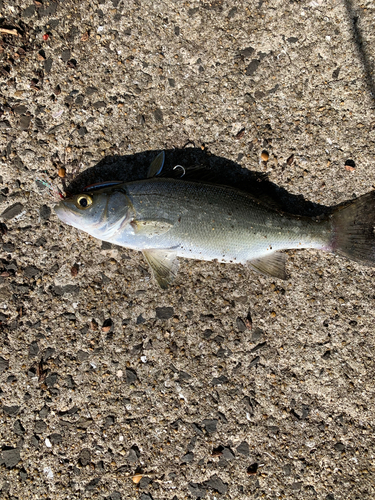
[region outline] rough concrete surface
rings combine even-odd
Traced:
[[[65,164],[68,185],[77,174],[82,183],[115,176],[141,178],[158,151],[166,149],[168,166],[202,162],[232,179],[236,172],[267,174],[283,204],[311,214],[371,190],[375,183],[374,158],[374,2],[347,0],[211,2],[97,0],[76,2],[1,0],[0,206],[2,241],[0,285],[1,329],[0,352],[0,497],[6,499],[258,499],[373,499],[375,494],[374,431],[374,270],[332,255],[312,251],[288,252],[289,279],[285,282],[257,275],[241,267],[183,260],[176,284],[164,293],[155,284],[140,253],[105,244],[59,222],[53,211],[54,200],[41,180],[63,188],[57,171]],[[259,161],[263,149],[270,153],[268,162]]]

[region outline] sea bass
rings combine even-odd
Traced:
[[[149,265],[156,280],[162,288],[167,288],[175,279],[178,269],[178,257],[220,262],[245,264],[261,273],[282,279],[286,278],[285,255],[281,250],[311,248],[339,254],[366,265],[375,266],[375,190],[336,210],[319,220],[284,213],[273,209],[247,193],[230,187],[187,180],[159,177],[164,164],[164,153],[160,153],[151,165],[147,179],[125,183],[106,183],[86,188],[83,193],[68,197],[55,206],[55,212],[62,221],[99,239],[142,252]]]

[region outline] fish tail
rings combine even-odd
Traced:
[[[375,190],[362,196],[355,200],[348,206],[340,207],[335,210],[331,216],[333,231],[333,237],[331,243],[332,252],[342,255],[348,258],[366,265],[371,266],[375,266]]]

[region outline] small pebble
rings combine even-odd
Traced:
[[[132,477],[133,482],[136,484],[138,484],[141,480],[143,476],[140,474],[136,474],[136,475]]]
[[[345,169],[348,171],[354,171],[356,166],[355,162],[353,160],[349,159],[345,161]]]
[[[46,32],[43,36],[43,40],[46,41],[48,40],[49,36]]]
[[[66,170],[65,167],[61,167],[58,172],[58,176],[62,178],[65,178],[66,174]]]
[[[287,160],[286,164],[290,166],[291,164],[292,166],[292,164],[294,160],[294,154],[292,154]]]
[[[76,277],[78,274],[79,269],[78,265],[73,265],[71,269],[71,275],[74,277]]]
[[[267,151],[262,151],[261,155],[261,159],[264,161],[268,161],[269,159],[269,155]]]

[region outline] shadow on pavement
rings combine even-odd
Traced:
[[[251,171],[228,159],[210,154],[199,148],[187,148],[183,149],[174,149],[165,151],[164,177],[181,177],[182,169],[172,170],[177,165],[181,165],[187,170],[190,181],[206,182],[233,187],[245,191],[274,208],[297,215],[316,217],[330,211],[329,207],[313,203],[304,199],[302,195],[291,194],[283,188],[278,186],[267,179],[267,175],[261,172]],[[70,184],[67,189],[69,194],[78,194],[82,189],[91,184],[100,182],[113,181],[129,182],[146,178],[147,172],[150,164],[161,150],[153,150],[131,155],[106,157],[96,165],[79,174]],[[202,167],[194,169],[188,169],[191,167]]]
[[[350,0],[344,0],[344,4],[350,21],[353,38],[360,60],[362,64],[365,76],[365,80],[372,99],[375,105],[375,83],[373,75],[373,68],[371,62],[370,56],[367,50],[365,41],[363,39],[362,33],[359,24],[359,17],[353,7],[353,2]]]

